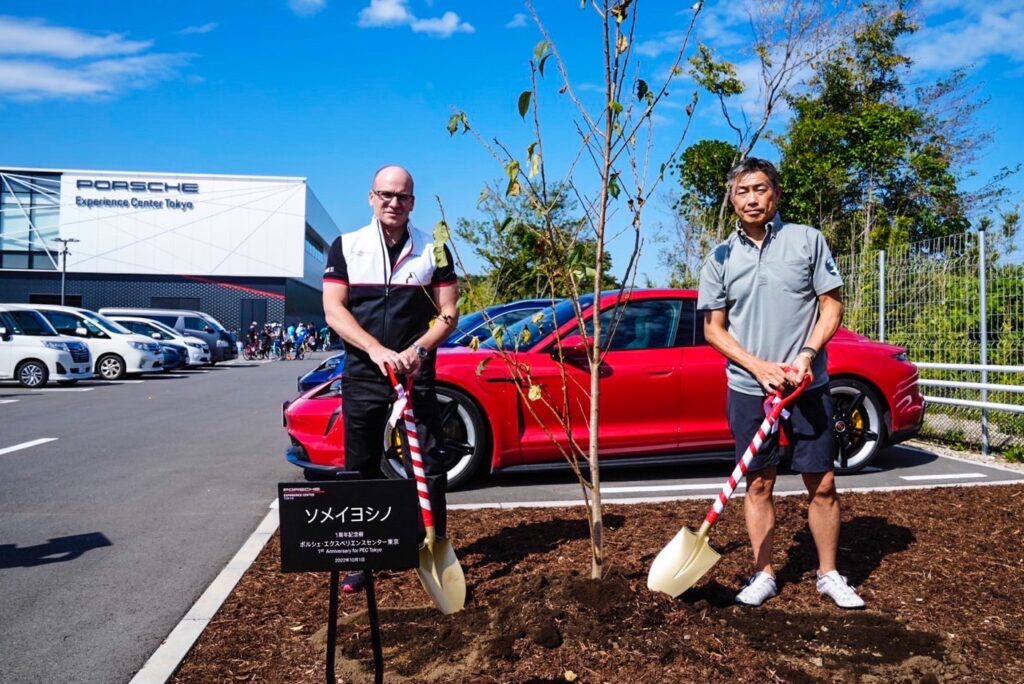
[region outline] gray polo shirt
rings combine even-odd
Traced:
[[[701,269],[697,310],[727,310],[727,329],[748,352],[763,360],[785,363],[794,361],[800,348],[806,345],[819,314],[818,296],[843,286],[838,269],[822,234],[816,229],[804,225],[785,223],[776,213],[760,248],[739,227],[726,241],[718,245],[706,259]],[[745,394],[760,395],[764,392],[754,375],[741,366],[730,361],[726,370],[729,388]],[[828,383],[826,350],[821,350],[812,364],[814,379],[811,387],[818,387]]]

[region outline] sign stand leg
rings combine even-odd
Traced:
[[[329,604],[326,662],[326,684],[336,684],[335,669],[335,658],[337,631],[338,593],[339,587],[339,570],[333,570],[330,575]]]
[[[374,661],[374,684],[382,684],[384,669],[380,628],[374,584],[373,570],[366,570],[366,589]]]

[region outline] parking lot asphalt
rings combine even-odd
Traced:
[[[322,352],[303,362],[244,362],[116,382],[86,381],[72,388],[21,389],[11,384],[0,385],[0,595],[0,682],[128,682],[260,523],[276,495],[276,482],[300,480],[299,472],[282,458],[287,439],[281,426],[281,402],[295,395],[295,378],[328,355]],[[848,490],[1024,481],[1024,473],[946,457],[924,445],[891,447],[864,473],[839,478],[839,487]],[[602,471],[605,504],[695,497],[710,501],[729,473],[729,463]],[[580,505],[579,486],[569,471],[478,478],[467,489],[449,494],[451,507],[539,505]],[[803,492],[797,475],[782,474],[777,490],[781,494]]]
[[[281,401],[295,394],[295,377],[316,364],[310,360],[267,363],[239,362],[196,371],[175,372],[114,383],[87,380],[72,388],[21,389],[10,383],[0,385],[0,622],[0,679],[4,684],[50,682],[126,682],[137,671],[263,518],[276,494],[276,482],[295,478],[296,469],[284,461]]]

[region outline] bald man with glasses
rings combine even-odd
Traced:
[[[393,392],[386,368],[390,365],[398,374],[414,378],[413,399],[421,444],[425,445],[424,460],[436,532],[442,538],[446,533],[446,466],[435,389],[435,349],[451,334],[457,323],[458,286],[451,253],[444,246],[445,264],[437,263],[433,235],[417,229],[409,219],[415,205],[413,176],[401,166],[385,166],[375,174],[368,197],[374,214],[370,224],[337,238],[330,248],[324,277],[323,300],[327,323],[346,342],[346,365],[342,380],[343,412],[345,435],[345,470],[359,472],[364,479],[380,478],[384,434]],[[363,572],[352,572],[345,579],[342,591],[353,592],[364,587]]]

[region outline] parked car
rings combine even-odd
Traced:
[[[527,299],[505,304],[494,305],[483,310],[460,316],[456,329],[440,347],[469,346],[474,338],[479,344],[490,338],[493,330],[500,326],[507,328],[524,318],[530,316],[551,305],[551,299]],[[345,351],[327,358],[314,369],[298,379],[298,391],[302,393],[342,375],[344,368]]]
[[[184,335],[199,338],[206,342],[211,354],[211,365],[217,362],[237,358],[237,352],[234,337],[229,333],[214,319],[201,312],[189,310],[115,307],[105,307],[98,310],[102,315],[115,316],[126,316],[156,320]]]
[[[37,388],[45,386],[50,379],[62,385],[69,385],[93,376],[91,357],[88,347],[78,340],[60,335],[45,317],[29,307],[15,304],[0,304],[0,379],[13,379],[25,388]]]
[[[41,313],[59,333],[82,339],[89,348],[94,360],[96,374],[107,380],[117,380],[129,374],[161,371],[163,367],[162,354],[159,344],[152,339],[135,333],[95,312],[81,308],[55,305],[32,304],[33,308]]]
[[[179,351],[184,353],[183,360],[184,367],[210,364],[210,353],[208,345],[200,338],[185,335],[155,320],[139,317],[111,315],[110,319],[122,325],[135,333],[151,337],[164,345],[172,345],[180,348]]]
[[[603,466],[733,459],[734,443],[726,420],[725,359],[704,341],[702,323],[696,312],[696,292],[684,290],[634,290],[621,299],[618,293],[606,293],[600,298],[603,349],[600,436]],[[571,303],[566,301],[511,326],[501,338],[488,340],[476,351],[462,347],[438,351],[437,382],[447,449],[456,456],[448,472],[450,488],[464,484],[479,471],[499,473],[564,466],[560,448],[568,442],[547,404],[569,408],[573,438],[584,447],[588,443],[589,377],[585,343],[580,335]],[[841,328],[828,345],[828,363],[838,449],[835,469],[840,474],[856,472],[870,463],[882,447],[908,439],[919,431],[924,418],[924,401],[918,389],[916,366],[907,361],[904,348],[871,340]],[[291,442],[285,457],[312,478],[328,477],[344,467],[342,401],[337,380],[309,391],[285,407],[284,420]],[[404,477],[401,449],[392,446],[381,463],[388,476]],[[624,307],[620,322],[611,333],[612,311],[618,306]],[[538,387],[545,400],[530,400],[528,382]],[[583,314],[589,317],[594,297],[582,297]],[[517,369],[528,369],[529,380],[518,374]]]
[[[157,342],[160,346],[163,357],[163,370],[166,372],[184,367],[187,356],[186,348],[164,342]]]

